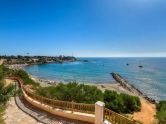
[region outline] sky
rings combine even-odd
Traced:
[[[80,57],[166,57],[166,0],[0,0],[0,55],[26,55],[28,52],[31,55],[49,55],[53,56],[62,55],[72,55]]]

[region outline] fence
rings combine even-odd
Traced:
[[[41,103],[49,106],[53,108],[63,109],[65,110],[69,110],[73,112],[78,112],[90,114],[95,114],[95,120],[101,120],[94,123],[97,124],[103,124],[104,119],[105,120],[107,120],[112,124],[140,124],[134,120],[128,118],[110,110],[106,108],[105,109],[103,104],[103,106],[95,106],[95,104],[89,104],[77,103],[64,101],[56,100],[49,99],[45,97],[39,96],[35,94],[25,86],[23,85],[22,80],[18,77],[8,77],[11,79],[16,80],[18,81],[20,86],[22,90],[26,95],[32,99],[37,101]],[[103,114],[101,114],[101,109],[103,112]],[[96,109],[97,111],[97,112],[95,111]]]
[[[54,108],[57,108],[67,110],[79,112],[91,114],[94,114],[95,109],[95,105],[93,104],[87,104],[79,103],[71,102],[56,100],[49,99],[44,97],[40,96],[34,94],[24,86],[22,87],[25,93],[31,98],[43,104],[49,105],[50,106]]]
[[[104,119],[105,119],[112,123],[113,124],[140,124],[134,120],[128,118],[119,114],[112,111],[106,108],[105,107],[104,114]]]

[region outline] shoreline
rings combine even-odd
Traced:
[[[151,98],[146,95],[141,91],[133,85],[128,82],[127,80],[123,79],[121,75],[117,74],[118,78],[120,79],[118,79],[112,75],[113,79],[115,79],[115,81],[114,82],[104,83],[105,82],[101,83],[102,82],[98,83],[94,83],[90,82],[89,83],[79,82],[77,83],[82,83],[86,85],[91,85],[98,86],[96,87],[103,91],[107,89],[108,90],[112,90],[116,91],[120,93],[125,93],[131,95],[133,95],[144,98],[145,99],[153,104],[155,104],[158,102],[156,101],[155,100]],[[42,86],[46,87],[47,86],[55,86],[59,83],[61,82],[64,83],[70,83],[67,81],[62,81],[46,79],[41,78],[28,73],[27,71],[26,71],[32,80],[36,81],[37,82]],[[24,67],[33,65],[35,64],[14,64],[12,65],[8,65],[7,67],[11,69],[23,69],[25,71]],[[44,63],[47,64],[51,64],[49,63]],[[115,74],[116,76],[116,73],[114,73]]]
[[[117,81],[115,80],[114,82],[106,83],[97,83],[99,84],[91,83],[85,83],[85,85],[90,85],[95,86],[103,92],[106,90],[110,90],[115,91],[119,93],[125,93],[129,95],[138,96],[140,98],[141,102],[141,111],[137,112],[132,113],[134,114],[130,114],[127,116],[131,116],[130,117],[135,119],[136,120],[141,120],[141,122],[146,123],[150,123],[148,124],[155,122],[155,118],[156,108],[154,103],[150,102],[145,98],[141,96],[141,95],[134,92],[130,92],[132,91],[130,90],[129,89],[125,87]],[[33,80],[37,82],[43,87],[51,86],[55,86],[60,82],[53,80],[49,80],[40,78],[36,76],[32,75],[28,73],[28,74],[32,80]],[[23,67],[25,66],[21,66],[22,68],[20,69],[24,69]],[[66,82],[64,83],[69,83],[67,82]]]
[[[141,111],[137,112],[132,113],[134,114],[129,114],[128,116],[135,119],[136,120],[138,120],[144,123],[148,123],[150,124],[156,122],[155,115],[156,111],[156,107],[155,107],[156,105],[140,95],[136,93],[131,92],[131,91],[124,87],[119,83],[116,80],[115,82],[111,82],[107,84],[103,83],[96,84],[94,83],[88,83],[84,85],[88,85],[95,86],[103,92],[106,90],[116,91],[118,93],[124,93],[129,95],[138,96],[140,98],[141,104]],[[46,83],[47,82],[41,82],[39,83],[43,86],[55,86],[58,84],[56,83],[55,85]],[[41,81],[39,80],[46,81],[39,78],[36,78],[33,76],[32,76],[34,80],[38,80]],[[49,79],[48,81],[50,81]]]
[[[110,90],[115,91],[119,93],[125,93],[127,94],[136,96],[138,94],[133,93],[127,89],[123,87],[116,81],[108,83],[84,83],[82,84],[88,85],[95,86],[103,92],[106,90]],[[55,86],[62,81],[53,80],[45,79],[32,75],[28,73],[28,74],[32,80],[36,81],[37,82],[42,86],[44,87],[51,86]],[[66,82],[64,81],[61,83],[68,83],[70,82]],[[82,82],[77,82],[80,83]]]
[[[55,86],[59,83],[61,82],[53,80],[43,79],[38,77],[30,74],[28,72],[29,77],[33,80],[38,83],[42,86],[44,87],[49,86]]]

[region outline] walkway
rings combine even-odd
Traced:
[[[35,119],[28,115],[18,108],[15,102],[14,97],[12,97],[8,104],[8,106],[5,113],[4,117],[5,119],[5,123],[8,124],[43,124],[39,122],[35,120]]]
[[[90,124],[88,123],[79,121],[65,118],[53,115],[50,114],[42,110],[38,109],[34,107],[25,100],[22,98],[21,100],[19,97],[15,97],[15,99],[13,98],[11,98],[10,102],[9,100],[9,104],[6,111],[4,119],[5,117],[6,121],[5,119],[6,124],[39,124],[45,123],[43,124]]]
[[[141,122],[143,122],[145,124],[156,124],[157,123],[155,117],[156,112],[156,108],[155,104],[153,104],[146,100],[142,98],[141,99],[141,111],[139,112],[135,112],[133,116],[134,119],[137,120],[141,120]]]
[[[2,62],[5,60],[1,59],[0,60],[0,65],[4,63]]]
[[[21,99],[18,97],[15,98],[16,103],[19,107],[22,110],[26,113],[33,117],[37,120],[45,124],[88,124],[86,123],[75,120],[72,120],[64,118],[58,116],[52,115],[42,110],[35,108],[31,105],[28,103],[23,99],[19,100]]]

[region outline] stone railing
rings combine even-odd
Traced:
[[[46,111],[52,114],[53,114],[64,117],[77,120],[84,121],[97,124],[103,124],[107,123],[108,124],[140,124],[135,121],[128,118],[105,108],[105,104],[102,102],[98,102],[95,104],[88,104],[69,102],[65,101],[55,100],[49,99],[45,97],[39,96],[35,94],[29,89],[25,86],[23,84],[22,80],[18,77],[7,77],[10,79],[16,80],[18,81],[21,88],[22,89],[24,98],[31,104],[36,107]],[[69,111],[66,114],[65,110]],[[71,112],[71,113],[69,112],[70,110]],[[65,111],[60,111],[63,110]]]
[[[134,120],[132,120],[115,112],[112,111],[106,108],[104,110],[104,119],[105,119],[112,123],[113,124],[140,124]]]
[[[87,104],[79,103],[71,102],[56,100],[49,99],[44,97],[40,96],[34,94],[24,86],[23,87],[24,92],[28,95],[26,96],[28,96],[35,100],[41,102],[39,103],[45,104],[54,108],[57,108],[65,110],[69,110],[73,112],[76,111],[74,112],[79,112],[91,114],[94,114],[95,108],[95,104]]]

